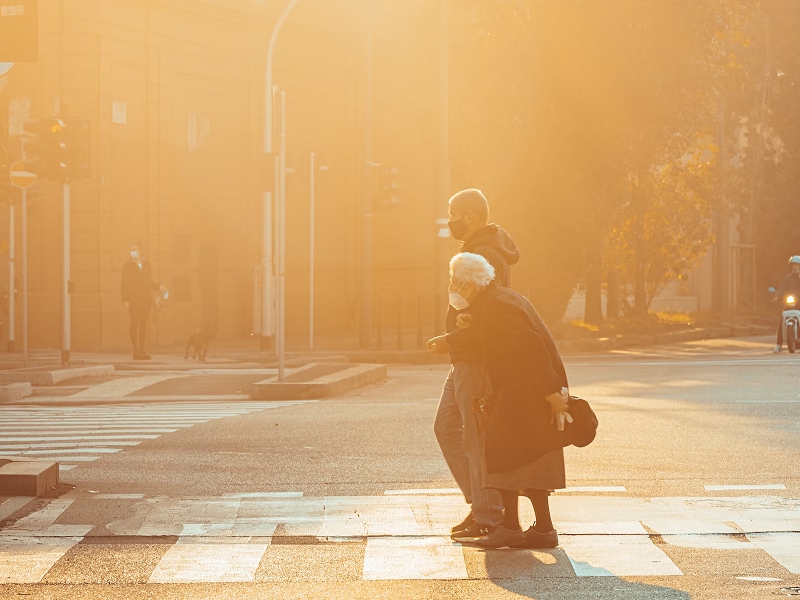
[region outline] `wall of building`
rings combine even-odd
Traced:
[[[104,0],[41,0],[39,62],[15,66],[1,95],[34,119],[65,112],[90,119],[92,125],[93,177],[71,184],[73,349],[126,348],[128,318],[119,296],[120,273],[131,243],[141,240],[157,281],[169,288],[171,296],[151,334],[161,344],[179,343],[200,326],[223,338],[243,338],[252,332],[254,268],[260,261],[263,191],[273,188],[273,162],[262,153],[265,55],[268,35],[284,3],[276,0]],[[364,121],[365,7],[363,0],[302,0],[282,31],[275,62],[275,82],[287,90],[287,333],[291,344],[307,338],[309,275],[309,152],[330,168],[317,178],[316,237],[317,325],[320,335],[346,338],[357,330]],[[437,65],[428,59],[436,42],[436,2],[383,0],[374,20],[373,161],[400,167],[402,204],[392,207],[377,206],[373,217],[374,293],[424,298],[432,322],[437,111]],[[60,344],[62,211],[59,184],[44,182],[29,197],[30,347],[56,347]]]

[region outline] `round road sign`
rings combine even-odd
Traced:
[[[25,165],[25,161],[20,160],[13,163],[10,168],[9,173],[12,185],[21,189],[25,189],[30,187],[35,184],[39,176],[27,170]]]

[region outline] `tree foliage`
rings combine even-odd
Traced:
[[[777,92],[756,87],[763,69],[764,12],[760,2],[749,0],[678,0],[667,2],[644,0],[462,0],[452,4],[453,169],[455,186],[477,185],[488,191],[496,215],[518,235],[523,254],[518,284],[551,319],[560,316],[576,284],[590,272],[612,267],[637,289],[637,302],[643,310],[663,282],[683,276],[701,260],[712,240],[710,222],[713,210],[749,211],[751,229],[760,208],[753,176],[761,171],[764,182],[777,156],[789,153],[779,128],[770,121],[763,97]],[[741,159],[742,138],[751,140]]]

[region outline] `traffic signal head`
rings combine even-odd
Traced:
[[[24,145],[26,165],[28,169],[37,174],[43,179],[65,182],[68,178],[69,172],[69,158],[70,150],[68,142],[68,133],[66,123],[58,118],[52,117],[47,119],[26,121],[24,125]]]

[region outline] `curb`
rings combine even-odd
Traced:
[[[0,372],[0,383],[19,383],[26,382],[31,385],[44,386],[54,385],[66,380],[75,378],[101,376],[111,375],[115,374],[115,368],[111,365],[100,365],[98,366],[91,366],[59,369],[47,371],[22,371]]]
[[[32,395],[33,392],[31,384],[27,382],[23,382],[19,383],[13,383],[5,385],[0,385],[0,403],[15,402]]]
[[[38,497],[57,486],[59,482],[59,463],[50,461],[34,460],[18,457],[0,457],[0,496],[19,496]]]
[[[354,366],[347,365],[342,371],[320,377],[307,382],[280,382],[274,377],[252,384],[250,396],[254,400],[303,400],[329,398],[370,384],[384,381],[387,376],[387,365],[361,364]],[[313,367],[313,363],[307,367]]]
[[[774,334],[774,328],[762,326],[723,326],[719,327],[667,332],[655,334],[626,335],[619,335],[612,338],[595,338],[560,340],[556,340],[559,351],[566,355],[582,353],[599,352],[638,347],[646,347],[715,339],[723,339]]]

